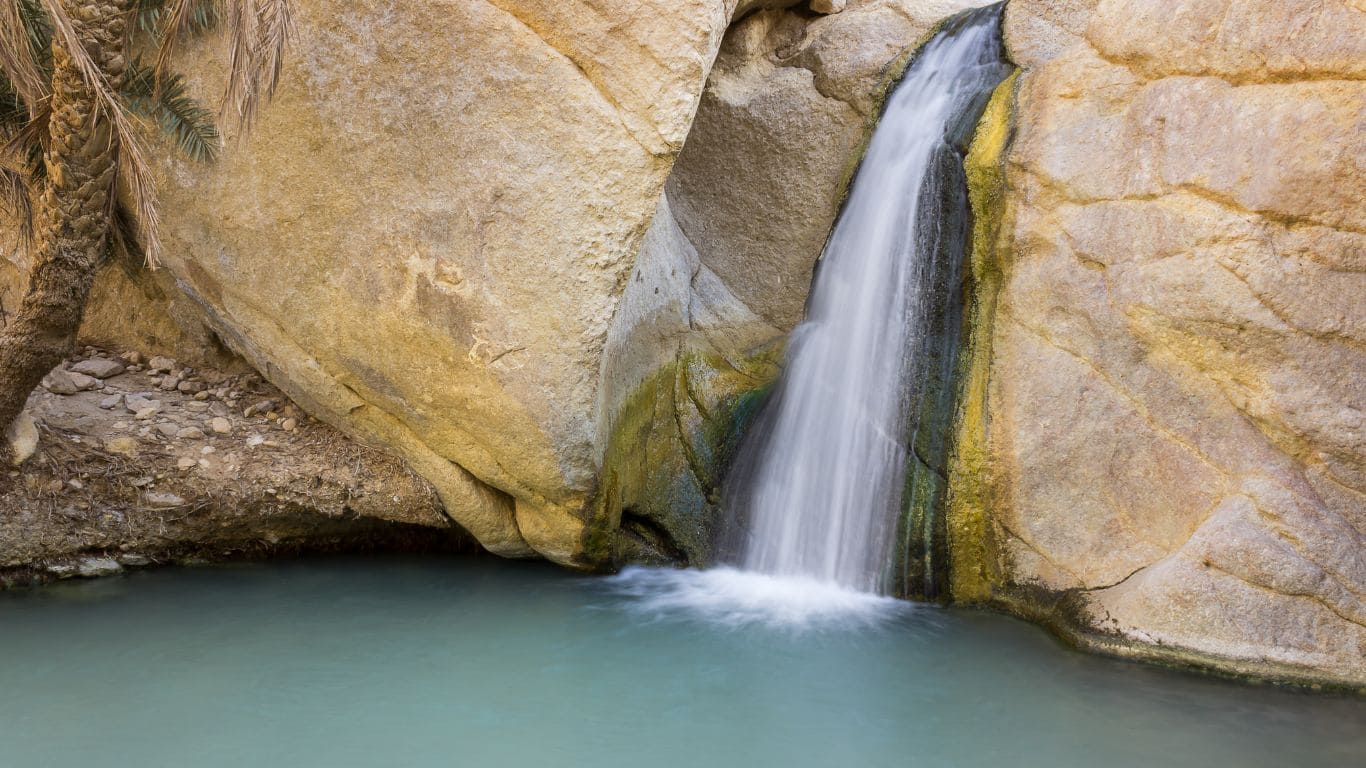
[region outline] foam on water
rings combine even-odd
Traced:
[[[787,630],[841,629],[873,627],[915,609],[915,604],[841,586],[833,581],[797,576],[778,576],[726,567],[707,570],[629,568],[606,581],[614,593],[632,599],[631,609],[652,619],[690,617],[710,623],[733,627],[760,625]]]

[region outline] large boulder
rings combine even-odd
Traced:
[[[1110,0],[1014,0],[1007,10],[1006,43],[1023,73],[997,100],[1014,102],[1013,124],[1001,108],[979,134],[978,159],[1014,131],[994,170],[978,167],[978,184],[1000,183],[999,195],[976,191],[1000,225],[998,241],[979,228],[995,262],[978,269],[995,307],[993,324],[973,354],[989,357],[989,371],[969,389],[956,489],[957,593],[1044,615],[1081,641],[1132,655],[1196,662],[1235,671],[1360,685],[1366,683],[1366,266],[1366,14],[1344,0],[1162,0],[1138,5]]]
[[[490,2],[424,0],[404,3],[296,3],[298,34],[279,93],[247,141],[230,138],[224,156],[211,167],[175,160],[161,168],[166,266],[222,339],[313,413],[361,439],[396,451],[434,483],[451,515],[493,552],[578,562],[584,505],[594,490],[598,464],[595,406],[604,339],[667,175],[686,135],[717,46],[736,1],[498,0]],[[211,39],[186,52],[185,64],[198,84],[217,83],[223,67],[222,42]]]

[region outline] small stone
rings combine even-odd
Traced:
[[[50,563],[45,566],[45,571],[59,579],[66,579],[74,577],[77,573],[77,566],[72,563]]]
[[[135,417],[140,420],[149,420],[159,413],[159,407],[148,407],[136,412]]]
[[[151,564],[151,559],[144,555],[131,553],[117,555],[117,559],[120,564],[126,567],[143,567]]]
[[[80,390],[72,376],[69,372],[59,369],[55,369],[42,379],[41,385],[51,393],[63,395],[71,395],[76,393]]]
[[[212,395],[212,393],[206,390],[204,391],[200,391],[195,393],[194,398],[195,401],[205,401],[209,399]]]
[[[811,11],[822,14],[833,14],[838,13],[844,10],[848,0],[811,0],[809,4]]]
[[[177,466],[181,470],[189,469],[195,466],[199,463],[196,459],[189,457],[178,459]]]
[[[77,575],[84,578],[92,578],[112,575],[120,573],[123,569],[118,561],[110,557],[87,557],[77,562],[76,569]]]
[[[214,433],[221,434],[228,434],[232,431],[230,422],[222,416],[213,418],[210,422],[210,427]]]
[[[141,353],[136,351],[129,351],[122,354],[119,358],[127,364],[132,365],[140,365],[143,361],[143,357]]]
[[[203,394],[207,389],[207,384],[197,381],[188,381],[182,380],[177,386],[177,390],[183,393],[190,394]]]
[[[172,438],[176,437],[180,429],[179,426],[171,422],[162,422],[155,425],[154,429],[165,437]]]
[[[107,379],[124,373],[125,365],[117,361],[101,358],[91,358],[77,363],[71,367],[71,372],[87,375],[99,379]]]
[[[145,410],[151,409],[153,413],[160,411],[162,405],[160,400],[150,399],[142,395],[134,394],[130,394],[124,397],[124,403],[127,410],[132,413],[137,414]]]
[[[98,405],[100,409],[109,410],[117,408],[123,403],[124,397],[122,394],[114,394],[101,399]]]
[[[147,476],[143,476],[130,481],[131,485],[139,488],[149,486],[154,482],[154,478]]]
[[[259,435],[251,435],[246,442],[247,446],[252,447],[260,446],[266,442],[265,438]]]
[[[173,493],[165,492],[148,492],[143,496],[147,503],[159,507],[172,507],[184,505],[187,502],[181,497]]]
[[[18,466],[28,459],[35,453],[39,440],[39,431],[32,415],[27,411],[21,411],[18,417],[7,428],[5,432],[5,439],[10,449],[13,466]]]
[[[205,455],[209,455],[215,453],[216,449],[212,446],[206,446],[201,449],[201,453]]]
[[[297,426],[297,420],[293,418],[286,418],[281,424],[282,429],[286,431],[294,431]]]
[[[176,366],[176,362],[174,359],[162,356],[154,356],[148,361],[147,365],[148,369],[154,372],[170,373]]]
[[[96,388],[99,382],[96,378],[81,373],[71,372],[67,374],[74,385],[75,385],[78,391],[87,391]]]
[[[206,412],[209,408],[209,404],[205,402],[193,401],[188,401],[182,405],[188,410],[198,412]]]
[[[171,391],[176,390],[181,382],[176,376],[168,376],[163,378],[158,386],[160,390]]]
[[[254,415],[259,414],[266,414],[274,409],[275,403],[270,400],[263,400],[247,408],[244,412],[244,416],[249,418]]]
[[[82,490],[84,487],[83,483],[78,479],[73,478],[67,482],[67,485],[74,490]]]
[[[105,442],[104,447],[106,452],[130,457],[134,457],[138,454],[139,448],[137,440],[134,438],[126,436],[111,439]]]
[[[180,429],[175,435],[177,439],[202,439],[206,436],[204,432],[197,427],[190,426]]]

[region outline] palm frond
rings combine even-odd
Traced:
[[[274,0],[260,3],[261,31],[259,46],[258,63],[265,78],[265,95],[267,99],[272,97],[282,74],[285,52],[294,32],[292,10],[287,0]]]
[[[28,251],[32,246],[34,234],[33,204],[28,184],[23,173],[4,167],[0,167],[0,209],[4,209],[15,222],[16,226],[17,247],[22,251]]]
[[[173,139],[180,150],[195,161],[212,161],[221,147],[221,139],[213,114],[188,95],[183,78],[175,73],[170,73],[159,81],[155,70],[142,66],[140,62],[135,62],[129,67],[123,92],[129,107],[155,122],[161,130]]]
[[[153,34],[157,31],[165,4],[165,0],[134,0],[131,31],[144,34]]]
[[[37,110],[30,112],[15,95],[7,95],[0,88],[0,167],[26,176],[31,184],[35,186],[45,178],[45,167],[41,159],[49,138],[47,128],[50,115],[50,102],[44,101],[40,103]]]
[[[135,0],[133,11],[133,23],[130,31],[159,38],[163,27],[163,19],[167,13],[167,4],[177,0]],[[215,27],[218,20],[218,0],[190,0],[187,21],[181,32],[187,32],[192,35],[205,32]]]
[[[45,99],[48,91],[48,80],[44,75],[43,67],[35,45],[41,44],[43,32],[35,16],[22,0],[0,0],[0,71],[7,79],[13,91],[31,108]]]
[[[160,3],[161,9],[157,16],[154,33],[160,41],[154,67],[158,85],[165,76],[179,41],[187,36],[205,31],[215,25],[218,15],[216,0],[140,0],[145,3]]]
[[[223,106],[224,114],[234,113],[240,127],[249,128],[254,122],[257,108],[261,101],[272,97],[279,81],[285,52],[293,35],[293,20],[288,0],[225,0],[227,7],[225,18],[229,31],[229,71]]]
[[[12,87],[7,79],[0,78],[0,138],[3,138],[17,130],[30,120],[29,113],[24,101]]]
[[[141,231],[145,255],[149,266],[155,266],[160,254],[159,221],[153,178],[142,147],[134,130],[130,113],[113,92],[107,79],[87,52],[72,21],[58,0],[43,0],[53,27],[54,38],[60,40],[89,88],[94,92],[98,111],[105,115],[112,127],[111,139],[116,143],[118,161],[115,184],[121,179],[127,187]],[[112,206],[118,196],[111,194],[109,198]]]
[[[110,235],[110,249],[114,255],[118,257],[126,269],[130,269],[135,265],[141,263],[147,263],[147,259],[139,247],[137,236],[137,224],[132,213],[123,204],[115,204]]]

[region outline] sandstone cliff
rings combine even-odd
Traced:
[[[1031,614],[1043,614],[1078,639],[1129,655],[1196,661],[1235,671],[1366,684],[1366,243],[1366,13],[1348,3],[1169,0],[1147,3],[1015,0],[1008,7],[1005,38],[1022,73],[998,98],[1007,104],[979,134],[978,183],[999,183],[990,215],[1000,217],[998,232],[986,226],[979,274],[995,308],[977,354],[990,360],[966,406],[956,512],[958,596],[996,600]]]

